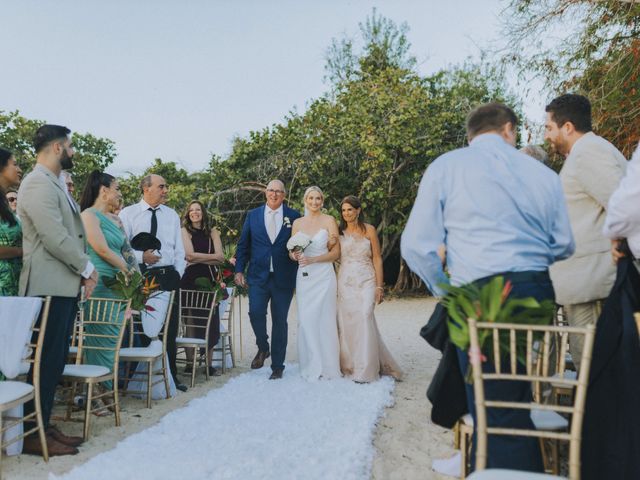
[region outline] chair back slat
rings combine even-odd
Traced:
[[[485,470],[487,463],[487,435],[508,435],[569,440],[569,478],[576,480],[580,478],[580,451],[582,428],[589,372],[596,326],[576,327],[557,325],[541,325],[507,324],[479,322],[469,318],[470,352],[476,408],[477,443],[476,448],[476,470]],[[534,430],[523,428],[501,428],[488,426],[486,408],[499,409],[544,410],[558,412],[570,417],[570,427],[568,432],[552,432],[545,430]],[[560,372],[564,371],[565,340],[570,333],[584,337],[584,348],[582,354],[580,371],[577,379],[571,379],[564,376],[554,376],[556,369],[550,373],[550,357],[553,353],[551,347],[554,341],[558,343],[561,355],[559,364]],[[522,402],[502,401],[498,399],[485,400],[484,381],[521,381],[533,382],[535,397]],[[551,383],[576,390],[571,405],[560,404],[560,399],[552,397],[543,403],[540,393],[540,384]],[[480,349],[480,337],[485,338],[488,331],[491,331],[494,365],[483,364]],[[526,351],[524,357],[516,355],[516,361],[522,368],[513,368],[514,355],[518,347],[517,332],[526,332]],[[505,373],[500,365],[502,359],[511,363],[510,373]],[[508,346],[511,350],[508,354],[500,351],[501,346]],[[502,334],[511,341],[502,343],[498,340]]]
[[[180,325],[179,330],[179,335],[184,337],[187,336],[187,328],[191,331],[202,332],[204,339],[209,338],[209,332],[212,319],[215,313],[216,299],[216,292],[180,289],[179,310]]]
[[[80,320],[81,324],[78,336],[78,353],[76,359],[76,365],[84,362],[83,356],[89,351],[111,351],[116,355],[116,362],[124,333],[126,322],[127,311],[130,311],[130,301],[124,299],[102,298],[95,297],[87,299],[80,310]],[[112,340],[108,345],[102,345],[100,341],[105,339]],[[112,329],[111,333],[104,333],[103,328]]]

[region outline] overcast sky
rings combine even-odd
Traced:
[[[407,21],[413,54],[418,58],[420,72],[426,74],[479,53],[479,49],[498,37],[500,27],[498,17],[504,5],[500,0],[389,0],[383,1],[307,0],[208,0],[58,0],[54,1],[3,0],[0,39],[3,51],[3,74],[0,80],[0,110],[20,110],[24,116],[69,126],[73,131],[88,132],[115,140],[119,157],[109,171],[138,173],[156,157],[176,162],[191,171],[205,167],[212,153],[227,156],[232,138],[280,121],[293,108],[303,112],[307,104],[328,89],[323,80],[326,49],[334,37],[358,35],[358,24],[376,7],[379,13],[399,23]]]

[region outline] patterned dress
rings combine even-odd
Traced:
[[[15,258],[0,259],[0,296],[14,296],[18,295],[19,280],[22,264],[22,257],[13,257]],[[20,222],[16,216],[16,225],[11,225],[7,222],[0,220],[0,246],[5,247],[22,247],[22,232]]]

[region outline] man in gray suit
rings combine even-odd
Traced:
[[[70,130],[65,127],[54,125],[44,125],[37,130],[34,140],[34,145],[37,157],[34,169],[23,181],[18,192],[18,212],[22,222],[23,240],[23,267],[20,278],[20,295],[33,296],[53,296],[43,345],[41,366],[40,397],[49,455],[78,454],[77,446],[82,442],[82,437],[72,437],[62,434],[56,427],[49,425],[55,390],[63,372],[69,349],[69,338],[77,312],[80,289],[84,286],[86,298],[90,296],[97,282],[97,273],[86,252],[86,240],[79,207],[69,194],[61,176],[61,170],[73,168],[72,158],[74,153],[69,136]],[[23,449],[25,453],[42,454],[42,447],[36,434],[25,438]],[[35,407],[31,401],[26,407],[25,413],[31,413]],[[32,370],[28,378],[32,383]]]
[[[615,281],[616,271],[610,257],[610,241],[602,233],[609,198],[618,186],[625,172],[627,163],[623,155],[608,141],[592,132],[591,119],[591,106],[589,100],[582,95],[566,94],[553,100],[546,108],[545,139],[549,141],[558,153],[566,157],[560,175],[576,245],[576,252],[568,259],[554,264],[550,269],[551,278],[555,289],[557,302],[562,305],[569,324],[576,327],[594,324],[599,316],[602,302],[608,295]],[[570,336],[570,349],[574,363],[578,369],[584,344],[578,336]]]

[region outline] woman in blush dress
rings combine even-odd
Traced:
[[[380,248],[376,230],[372,225],[366,224],[361,220],[361,203],[356,196],[348,196],[341,202],[341,214],[340,233],[341,257],[338,275],[338,321],[340,344],[340,364],[342,373],[356,382],[366,383],[377,380],[380,375],[390,375],[399,380],[402,376],[402,372],[383,342],[377,327],[374,312],[375,306],[383,301],[383,266]]]
[[[302,252],[289,253],[292,259],[298,261],[299,265],[296,282],[296,300],[298,312],[298,352],[301,376],[307,380],[328,379],[341,377],[339,362],[339,346],[336,316],[336,277],[333,263],[340,256],[340,246],[338,242],[338,227],[334,218],[321,212],[324,197],[320,188],[315,186],[307,188],[304,197],[306,215],[295,220],[292,226],[292,238],[298,231],[306,234],[311,240],[311,244]]]

